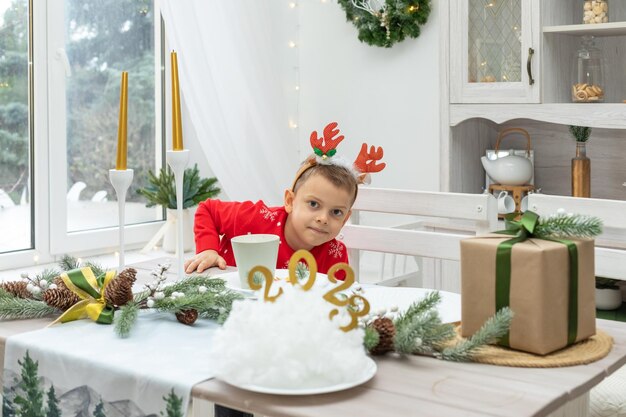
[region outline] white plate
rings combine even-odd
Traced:
[[[266,387],[257,385],[245,384],[241,384],[231,381],[227,378],[219,378],[229,384],[238,388],[259,393],[281,395],[308,395],[330,393],[345,390],[362,384],[370,380],[376,373],[377,369],[377,365],[371,358],[367,357],[367,364],[362,373],[350,381],[338,384],[309,388],[294,388],[292,387],[286,388]]]
[[[234,271],[220,275],[215,275],[215,278],[223,279],[227,288],[244,294],[245,295],[253,297],[255,296],[255,291],[250,289],[242,289],[238,272]],[[275,276],[280,279],[274,281],[271,291],[273,293],[283,286],[292,285],[287,280],[290,272],[286,269],[277,269]],[[314,286],[316,288],[323,288],[333,284],[329,282],[326,274],[317,273],[316,280]]]

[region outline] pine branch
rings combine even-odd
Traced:
[[[448,324],[443,324],[437,310],[431,307],[431,309],[412,316],[410,320],[404,320],[396,326],[396,336],[394,342],[396,352],[409,354],[414,353],[428,353],[433,351],[433,346],[451,338],[454,336],[454,329],[452,325]]]
[[[0,300],[4,299],[5,298],[14,298],[14,295],[8,292],[2,288],[0,288]]]
[[[566,238],[571,237],[588,238],[592,238],[602,233],[603,224],[601,219],[596,217],[577,214],[566,214],[562,213],[545,218],[540,218],[539,223],[536,227],[534,233],[538,238],[547,237],[557,237]]]
[[[396,327],[402,327],[406,322],[410,322],[414,316],[418,315],[430,310],[438,304],[441,300],[441,296],[438,291],[434,291],[429,293],[421,300],[414,303],[409,307],[405,313],[399,314],[394,323]]]
[[[373,348],[377,346],[380,340],[380,336],[378,332],[373,328],[371,326],[367,326],[366,328],[365,326],[365,334],[363,343],[367,351],[370,352]]]
[[[60,272],[59,271],[55,269],[51,269],[47,268],[37,275],[36,277],[38,281],[44,280],[49,284],[53,282],[55,278],[59,276]]]
[[[208,292],[203,293],[197,293],[174,298],[169,297],[159,300],[155,300],[154,308],[160,311],[172,312],[174,313],[189,309],[196,309],[200,315],[204,313],[210,314],[212,310],[219,310],[220,314],[224,310],[230,311],[233,300],[244,298],[242,295],[231,291],[226,291],[219,294]]]
[[[74,269],[79,268],[79,264],[77,258],[67,254],[64,254],[58,264],[62,271],[69,271]]]
[[[132,328],[132,327],[136,320],[138,315],[139,307],[137,303],[132,301],[121,307],[115,316],[114,325],[116,334],[123,338],[128,337]]]
[[[299,281],[301,281],[309,277],[309,270],[307,265],[303,262],[298,262],[296,266],[296,276]]]
[[[513,316],[513,312],[507,306],[499,311],[493,316],[486,321],[483,325],[473,336],[458,343],[454,347],[446,348],[441,352],[435,353],[435,356],[441,359],[450,361],[463,362],[470,361],[473,354],[480,348],[484,346],[495,342],[509,331],[510,326]]]
[[[207,289],[207,293],[218,293],[225,290],[225,282],[223,279],[215,278],[210,278],[207,276],[193,276],[177,282],[162,289],[166,297],[170,296],[174,292],[181,292],[187,295],[198,293],[198,287],[203,286]]]
[[[14,297],[0,297],[0,319],[7,320],[39,318],[61,313],[58,309],[49,306],[45,303],[40,301],[29,299],[25,299]]]

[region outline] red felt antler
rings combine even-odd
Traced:
[[[382,160],[383,156],[383,148],[381,147],[376,148],[376,147],[372,145],[369,152],[367,150],[367,144],[363,143],[359,154],[354,162],[354,166],[362,173],[367,173],[380,172],[385,168],[386,164],[382,163],[379,164],[376,162]]]
[[[333,156],[336,151],[335,150],[339,143],[344,139],[343,134],[335,138],[340,132],[337,128],[337,122],[330,122],[324,129],[324,137],[318,138],[316,130],[311,133],[310,140],[311,145],[318,156],[328,155],[329,156]]]

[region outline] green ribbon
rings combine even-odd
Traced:
[[[576,245],[570,240],[548,238],[544,237],[540,238],[534,235],[535,228],[540,217],[532,211],[526,211],[519,221],[514,220],[515,214],[505,217],[506,230],[495,232],[495,233],[515,236],[500,243],[497,248],[496,257],[496,312],[510,304],[511,270],[511,254],[513,245],[524,241],[532,237],[564,244],[568,247],[570,268],[569,278],[568,311],[568,345],[576,342],[578,322],[578,253]],[[501,345],[509,346],[509,332],[499,340]]]
[[[64,323],[70,321],[89,318],[98,323],[105,324],[109,324],[113,323],[114,308],[106,303],[105,292],[107,286],[116,275],[116,271],[108,271],[97,278],[90,267],[75,269],[61,274],[61,278],[67,287],[81,299],[75,304],[63,313],[53,324],[59,322]]]

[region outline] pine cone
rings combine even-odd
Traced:
[[[54,289],[50,289],[46,290],[43,294],[43,301],[50,306],[64,311],[68,309],[81,300],[75,293],[69,290],[62,282],[63,286],[59,286]]]
[[[32,294],[27,290],[28,283],[23,281],[14,281],[12,282],[7,282],[0,284],[0,288],[13,295],[19,298],[26,298],[24,299],[32,298]]]
[[[132,286],[136,279],[136,275],[137,271],[133,268],[127,268],[121,272],[110,282],[105,290],[105,299],[109,305],[120,306],[124,305],[133,299]]]
[[[108,305],[116,306],[120,306],[124,305],[133,299],[132,284],[125,280],[121,279],[113,279],[107,286],[105,290],[105,299]]]
[[[381,355],[394,350],[394,339],[396,332],[394,324],[392,320],[388,318],[378,318],[373,321],[372,326],[378,333],[380,338],[378,345],[371,349],[370,353],[373,355]]]
[[[59,276],[55,278],[53,282],[57,287],[59,289],[65,289],[69,290],[66,285],[62,278]]]
[[[180,312],[176,313],[175,314],[178,321],[184,324],[190,325],[192,324],[197,320],[198,316],[198,311],[194,309],[189,309],[187,310],[181,310]]]
[[[132,285],[136,280],[136,278],[137,270],[133,268],[126,268],[118,274],[118,276],[114,279],[117,280],[123,280],[127,281]]]

